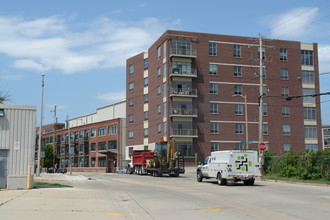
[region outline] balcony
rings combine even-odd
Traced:
[[[170,97],[174,96],[185,97],[197,97],[197,89],[193,89],[187,88],[189,89],[179,88],[171,88],[170,93]]]
[[[177,68],[173,68],[171,73],[170,75],[171,77],[175,76],[184,77],[191,77],[196,78],[197,76],[197,71],[196,69],[192,69],[186,70],[185,68],[185,70]]]
[[[170,136],[173,137],[187,137],[196,138],[198,137],[198,133],[197,129],[171,129],[171,131]]]
[[[170,53],[170,57],[174,56],[179,57],[184,57],[197,58],[197,51],[195,49],[187,48],[171,48]]]
[[[171,108],[170,117],[197,117],[197,109],[189,109],[175,108]]]
[[[86,137],[80,137],[79,140],[80,143],[87,142],[89,142],[89,137],[88,136]]]

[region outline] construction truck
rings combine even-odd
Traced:
[[[245,185],[253,185],[256,178],[261,176],[260,165],[258,161],[258,152],[253,150],[227,150],[223,151],[217,151],[211,152],[211,156],[207,157],[204,162],[197,167],[197,181],[201,183],[203,179],[216,178],[219,185],[225,185],[229,182],[234,182],[243,181]]]
[[[184,156],[175,151],[174,145],[175,141],[173,138],[167,142],[162,140],[156,143],[154,151],[148,150],[134,150],[132,153],[132,160],[129,166],[129,173],[132,174],[134,173],[139,175],[150,174],[155,177],[159,177],[165,174],[173,177],[177,177],[181,174],[185,173],[184,164]]]

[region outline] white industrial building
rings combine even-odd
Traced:
[[[11,189],[25,189],[33,186],[34,164],[34,157],[36,134],[36,106],[9,105],[5,104],[0,104],[0,188]]]

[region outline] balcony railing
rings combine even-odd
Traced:
[[[171,88],[170,92],[170,96],[174,96],[189,97],[197,97],[197,89],[192,89],[176,88]]]
[[[179,68],[173,68],[171,73],[170,76],[175,76],[190,77],[197,77],[197,70],[195,69],[183,70]]]
[[[197,138],[198,137],[198,133],[197,129],[171,129],[171,137],[193,137]]]
[[[183,117],[197,117],[197,109],[189,109],[175,108],[171,108],[170,117],[176,116]]]
[[[171,48],[170,53],[171,51],[170,56],[190,57],[197,57],[197,51],[195,49],[179,48]]]

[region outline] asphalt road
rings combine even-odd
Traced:
[[[112,174],[76,173],[71,176],[59,174],[42,175],[36,181],[46,181],[72,185],[74,188],[42,188],[30,190],[8,191],[0,191],[0,220],[15,219],[33,220],[44,219],[50,220],[81,219],[144,219],[178,219],[182,220],[189,219],[232,219],[236,220],[261,219],[328,219],[330,215],[330,187],[307,184],[296,184],[280,182],[256,181],[254,186],[247,186],[239,183],[226,186],[218,186],[215,180],[206,180],[201,183],[197,182],[193,171],[179,177],[158,177],[121,174]]]

